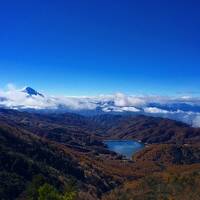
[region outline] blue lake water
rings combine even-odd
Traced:
[[[141,143],[136,141],[130,140],[108,140],[104,141],[104,144],[106,144],[109,150],[113,151],[119,154],[123,155],[128,158],[130,159],[134,153],[135,153],[140,150],[144,148],[144,144]]]

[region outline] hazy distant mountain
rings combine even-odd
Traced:
[[[107,113],[112,114],[125,114],[138,115],[142,114],[144,115],[168,118],[177,120],[182,121],[196,127],[200,127],[200,98],[195,97],[178,97],[174,98],[170,97],[154,96],[134,96],[126,95],[119,93],[112,95],[104,95],[92,97],[81,97],[53,96],[45,95],[30,87],[26,87],[23,89],[13,89],[8,91],[0,92],[0,106],[7,108],[37,112],[41,112],[46,113],[53,112],[62,113],[69,112],[92,116],[95,115],[99,115]]]

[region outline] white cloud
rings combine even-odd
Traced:
[[[197,116],[193,119],[193,121],[192,126],[195,127],[200,127],[200,115],[199,115]]]
[[[128,96],[124,94],[120,93],[116,93],[113,98],[114,98],[114,102],[116,106],[137,106],[135,107],[145,105],[146,102],[145,99],[140,98],[135,96]]]
[[[138,112],[142,111],[134,107],[122,107],[110,106],[106,106],[108,107],[104,107],[101,109],[105,112],[125,112],[123,111],[130,112]]]
[[[134,107],[123,107],[122,109],[123,111],[136,112],[140,112],[141,110]]]
[[[59,97],[44,95],[45,96],[35,95],[31,96],[24,92],[22,92],[22,89],[18,89],[12,84],[8,84],[5,90],[0,89],[0,106],[16,109],[25,109],[29,108],[34,109],[62,109],[67,111],[96,110],[97,107],[99,107],[105,112],[131,112],[151,115],[155,116],[166,117],[173,119],[179,120],[190,124],[195,127],[200,127],[200,98],[195,96],[195,98],[187,96],[179,97],[157,96],[136,96],[126,95],[121,93],[117,93],[113,95],[101,95],[93,97],[71,97],[63,96]]]
[[[158,113],[163,114],[171,113],[169,111],[161,109],[154,107],[147,107],[143,109],[145,110],[144,111],[147,113],[151,113],[156,114]]]

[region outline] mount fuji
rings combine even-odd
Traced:
[[[5,108],[29,111],[34,112],[49,112],[47,113],[58,112],[60,113],[69,112],[87,115],[118,114],[122,115],[126,114],[131,115],[141,115],[155,116],[173,119],[184,122],[196,127],[200,127],[200,98],[196,97],[174,97],[152,96],[136,96],[126,95],[121,93],[117,93],[112,95],[103,95],[91,97],[82,97],[60,96],[52,96],[41,93],[31,87],[26,87],[22,89],[17,89],[13,88],[9,90],[5,91],[0,91],[0,107]]]
[[[44,97],[44,95],[38,92],[32,88],[30,87],[26,87],[21,91],[23,92],[30,96],[34,96],[35,94],[35,96],[40,95],[38,96]]]

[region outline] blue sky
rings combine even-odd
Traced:
[[[62,0],[18,0],[0,1],[0,87],[4,87],[8,83],[12,83],[20,87],[28,85],[51,94],[82,95],[88,95],[105,94],[117,92],[124,92],[128,94],[154,94],[165,95],[188,94],[198,94],[200,82],[200,5],[199,1],[145,0],[100,0],[76,0],[72,1]]]

